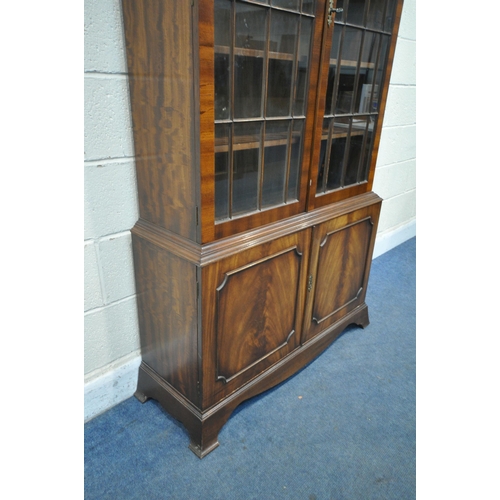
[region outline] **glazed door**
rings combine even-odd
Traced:
[[[368,207],[328,221],[313,228],[311,259],[308,281],[308,294],[305,308],[303,342],[305,342],[333,325],[364,302],[380,209],[380,202]]]
[[[323,19],[323,0],[213,0],[213,2],[200,2],[200,53],[202,193],[203,242],[224,237],[305,211],[312,130],[314,122],[314,102],[320,51],[322,26],[316,21],[317,13]]]
[[[398,21],[402,5],[402,0],[328,0],[328,16],[325,28],[325,47],[321,65],[320,104],[315,126],[314,151],[312,162],[312,181],[308,205],[309,209],[326,205],[371,190],[378,145],[390,71],[390,63],[393,57]]]
[[[310,242],[310,228],[237,253],[207,266],[202,270],[203,324],[203,358],[207,361],[204,366],[203,389],[205,408],[226,396],[298,347],[300,343],[305,296]]]

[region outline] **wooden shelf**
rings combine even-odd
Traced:
[[[356,68],[358,63],[357,61],[349,60],[341,60],[341,67],[349,67]],[[367,69],[374,69],[376,64],[372,63],[361,62],[360,67],[360,68]],[[338,64],[338,60],[336,59],[330,59],[330,66],[337,66]]]
[[[259,148],[261,145],[261,140],[256,140],[255,136],[240,136],[236,137],[232,147],[233,151]],[[270,147],[287,145],[288,141],[288,136],[284,137],[280,134],[268,135],[264,142],[264,148]],[[227,152],[229,148],[227,138],[216,138],[214,151],[217,153]],[[297,143],[300,139],[300,134],[293,133],[291,143]]]
[[[264,50],[245,48],[235,47],[233,51],[235,55],[240,56],[259,58],[264,58],[265,54]],[[294,61],[294,54],[289,53],[269,51],[269,58],[272,59]],[[222,54],[230,54],[229,47],[225,46],[216,45],[214,48],[215,53]]]

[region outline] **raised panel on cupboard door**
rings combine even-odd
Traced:
[[[204,325],[203,342],[207,349],[204,353],[207,362],[204,373],[205,383],[204,391],[206,404],[210,405],[233,391],[284,357],[299,345],[302,325],[302,314],[305,297],[310,240],[310,228],[252,248],[223,259],[204,268],[202,278],[204,299],[203,306],[203,319]]]
[[[324,223],[314,228],[312,239],[310,274],[310,287],[305,311],[303,340],[307,341],[333,325],[364,302],[380,209],[380,203],[340,217]]]

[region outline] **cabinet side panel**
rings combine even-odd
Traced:
[[[197,285],[195,265],[144,239],[133,234],[133,246],[142,358],[144,362],[173,387],[196,405],[198,401],[197,383],[198,379],[197,344]]]
[[[137,175],[140,217],[192,240],[196,240],[196,194],[197,178],[195,173],[196,155],[194,83],[192,6],[189,1],[159,0],[122,0],[129,78]]]

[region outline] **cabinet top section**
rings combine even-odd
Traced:
[[[140,220],[200,245],[237,235],[371,191],[389,78],[402,4],[401,0],[163,0],[122,0],[135,151]]]

